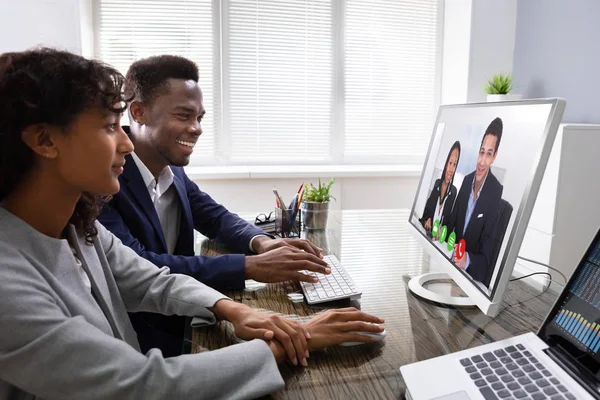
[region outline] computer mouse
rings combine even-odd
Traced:
[[[355,333],[376,338],[376,342],[371,342],[369,343],[374,343],[379,341],[386,337],[387,333],[385,329],[383,331],[379,332],[372,332],[352,331],[348,332],[351,333]],[[344,342],[339,345],[342,346],[353,346],[366,344],[369,342]]]

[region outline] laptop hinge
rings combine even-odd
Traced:
[[[581,369],[578,365],[574,364],[568,356],[564,352],[564,351],[556,346],[552,346],[544,350],[545,353],[576,381],[596,399],[600,399],[600,388],[596,382],[596,380],[588,371]]]

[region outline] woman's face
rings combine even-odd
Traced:
[[[120,187],[118,177],[122,173],[126,155],[133,151],[133,145],[120,125],[121,114],[116,114],[108,110],[95,109],[82,112],[65,131],[53,135],[56,150],[55,161],[56,172],[61,180],[78,191],[92,193],[98,195],[111,195],[117,193]]]
[[[453,149],[448,160],[448,162],[446,166],[446,173],[444,178],[446,183],[446,184],[450,184],[456,171],[459,154],[459,152],[457,148]]]

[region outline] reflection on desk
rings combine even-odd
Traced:
[[[357,302],[342,301],[307,307],[305,302],[293,303],[287,298],[287,293],[300,292],[299,284],[291,282],[267,285],[264,289],[251,292],[240,291],[226,294],[256,309],[266,310],[303,321],[328,308],[353,306],[385,319],[386,339],[382,342],[352,347],[333,347],[323,351],[311,353],[308,369],[284,365],[280,368],[286,383],[286,390],[271,394],[276,399],[394,399],[401,398],[405,389],[399,370],[400,366],[512,336],[537,329],[558,294],[552,290],[541,294],[537,286],[528,286],[528,279],[511,283],[508,288],[504,304],[498,317],[491,319],[475,308],[451,309],[417,299],[407,291],[407,282],[410,277],[430,271],[429,260],[408,230],[409,210],[354,210],[331,212],[327,231],[303,232],[304,237],[337,256],[363,292],[362,299]],[[213,327],[193,329],[192,340],[192,352],[212,350],[236,343],[230,323],[222,322]],[[207,255],[221,254],[223,248],[206,242],[202,252]]]

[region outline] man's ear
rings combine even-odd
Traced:
[[[56,158],[58,155],[58,149],[53,139],[53,136],[55,129],[46,124],[35,124],[25,127],[21,133],[21,138],[25,144],[37,154],[45,158]]]
[[[129,111],[133,121],[141,125],[145,124],[145,106],[140,102],[136,100],[131,103],[129,107]]]

